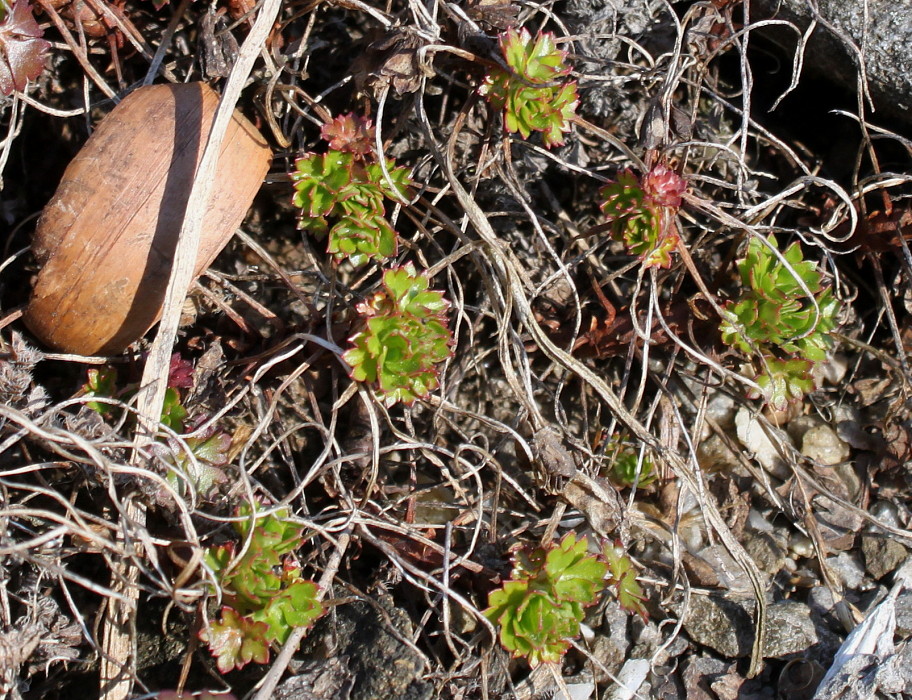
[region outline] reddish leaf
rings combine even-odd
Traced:
[[[34,18],[27,0],[14,0],[12,7],[0,26],[0,92],[7,96],[15,90],[24,90],[28,81],[37,78],[44,69],[44,55],[51,45],[41,38],[42,32]]]
[[[353,153],[360,158],[373,152],[375,131],[370,119],[350,113],[345,115],[341,115],[321,127],[321,136],[328,142],[331,149]]]
[[[269,658],[269,644],[265,637],[268,627],[266,623],[253,621],[250,617],[240,615],[230,607],[223,606],[220,620],[211,622],[208,627],[200,631],[199,636],[201,640],[207,643],[211,652],[216,658],[217,667],[222,674],[227,673],[233,669],[240,669],[252,661],[261,664],[267,663]]]
[[[169,370],[168,387],[177,388],[192,388],[194,384],[193,375],[194,369],[192,363],[183,359],[180,354],[176,352],[172,355]]]
[[[665,165],[660,163],[653,167],[642,179],[642,185],[644,192],[654,200],[658,206],[676,208],[681,207],[681,199],[688,186],[682,177]]]

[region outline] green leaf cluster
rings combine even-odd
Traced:
[[[188,414],[186,407],[182,403],[180,388],[188,388],[192,386],[193,367],[190,362],[182,359],[178,353],[173,353],[171,360],[171,367],[160,418],[161,423],[177,433],[183,430]],[[81,389],[85,397],[112,398],[120,398],[126,400],[136,393],[136,385],[130,385],[118,390],[118,372],[113,366],[87,369],[87,380]],[[106,402],[94,401],[87,401],[86,406],[103,416],[118,416],[120,412],[118,408]]]
[[[92,368],[87,371],[87,380],[82,389],[85,397],[97,397],[112,398],[116,395],[117,373],[116,369],[112,367],[103,367],[99,368]],[[116,407],[106,402],[92,401],[87,401],[85,405],[90,409],[102,416],[113,415],[116,411]]]
[[[129,399],[135,392],[135,386],[129,386],[121,391],[117,387],[118,373],[114,367],[90,368],[87,372],[87,380],[82,389],[84,396],[88,397]],[[170,385],[165,392],[160,419],[161,424],[176,432],[183,431],[188,412],[182,401],[179,389]],[[119,407],[103,401],[89,400],[85,405],[102,416],[116,418],[120,413]]]
[[[585,537],[577,540],[573,533],[568,533],[556,547],[535,549],[531,552],[520,550],[515,553],[512,579],[489,595],[489,606],[483,613],[491,622],[499,626],[501,644],[516,657],[525,657],[533,667],[545,663],[558,663],[569,646],[570,640],[578,636],[580,624],[584,617],[584,608],[595,601],[603,589],[608,566],[596,556],[587,554],[588,541]]]
[[[360,157],[366,157],[373,153],[376,133],[371,120],[352,113],[337,116],[331,121],[324,124],[321,129],[321,136],[328,144],[330,149],[352,153]]]
[[[781,261],[769,247],[777,248],[776,238],[770,235],[768,246],[757,238],[751,238],[745,258],[737,263],[743,289],[740,299],[727,306],[728,317],[722,327],[723,341],[747,353],[758,345],[773,345],[783,352],[791,353],[812,361],[824,360],[831,341],[828,333],[835,328],[835,319],[839,306],[830,289],[822,286],[820,273],[813,262],[804,260],[798,241],[794,243],[782,254],[788,266]],[[816,304],[811,302],[803,289],[799,279],[813,296]]]
[[[579,101],[576,81],[561,80],[571,72],[566,62],[566,53],[557,49],[552,34],[539,32],[534,40],[526,29],[510,29],[499,36],[500,50],[509,69],[498,67],[491,70],[479,91],[497,109],[503,111],[505,128],[511,133],[519,132],[526,139],[533,132],[542,132],[544,145],[549,148],[564,143],[564,133],[569,131]]]
[[[773,251],[777,246],[776,236],[770,235],[766,244],[758,238],[751,238],[745,257],[737,263],[742,286],[740,298],[726,305],[724,318],[720,328],[723,342],[749,355],[759,353],[759,362],[752,372],[763,391],[764,398],[775,408],[784,408],[790,400],[800,398],[814,387],[809,373],[815,363],[825,360],[827,350],[832,343],[831,332],[835,328],[839,305],[830,288],[822,285],[822,276],[814,262],[804,260],[800,246],[797,240],[782,253],[785,263]]]
[[[183,406],[179,390],[174,387],[167,387],[165,394],[162,409],[160,422],[176,432],[183,430],[184,423],[188,415],[188,410]]]
[[[437,365],[451,356],[452,335],[448,327],[447,312],[449,305],[440,291],[429,289],[429,279],[425,273],[418,273],[410,262],[403,267],[385,271],[382,280],[382,290],[357,308],[364,319],[364,328],[350,339],[352,346],[342,357],[352,369],[352,377],[359,381],[376,382],[380,396],[387,405],[403,402],[409,404],[427,395],[439,385]]]
[[[170,441],[173,453],[168,457],[175,469],[167,474],[166,478],[179,494],[184,495],[186,491],[185,481],[189,480],[196,492],[205,496],[212,492],[216,485],[225,481],[227,476],[223,467],[228,464],[230,451],[233,441],[232,436],[223,431],[213,430],[202,435],[186,438],[182,444],[175,440]]]
[[[303,529],[287,520],[287,511],[261,516],[248,506],[237,513],[246,518],[235,523],[235,530],[248,546],[239,559],[235,556],[235,543],[208,548],[203,559],[216,575],[225,603],[218,619],[201,632],[200,638],[207,642],[221,672],[242,667],[251,661],[268,663],[270,644],[286,642],[292,629],[311,625],[323,612],[316,584],[301,577],[301,569],[291,552],[300,544]]]
[[[310,231],[319,238],[328,237],[328,252],[337,260],[349,259],[354,265],[363,265],[370,259],[382,260],[396,255],[398,242],[396,234],[385,215],[385,199],[398,200],[408,195],[412,182],[407,168],[397,167],[391,159],[387,161],[388,180],[379,163],[370,163],[363,160],[360,154],[347,151],[330,150],[323,154],[309,153],[297,159],[292,177],[295,188],[293,204],[301,210],[298,227]]]
[[[641,463],[639,456],[639,451],[627,446],[616,445],[612,460],[610,474],[608,475],[612,482],[621,487],[628,487],[632,486],[645,487],[652,483],[656,478],[654,463],[648,453],[645,454]]]
[[[601,208],[609,223],[612,238],[624,243],[629,253],[640,258],[642,264],[646,267],[668,268],[671,264],[671,255],[679,242],[675,216],[680,200],[662,193],[651,193],[630,170],[619,172],[616,181],[609,183],[599,191],[603,201]],[[663,168],[668,177],[674,177],[683,191],[683,180],[674,173]],[[654,180],[649,172],[643,180],[650,182]]]
[[[630,559],[619,544],[604,543],[602,553],[603,557],[608,566],[608,584],[614,587],[616,597],[621,607],[629,612],[635,612],[645,619],[647,615],[643,602],[645,598],[643,591],[636,577],[636,572]]]
[[[204,434],[186,438],[182,441],[161,438],[156,447],[164,460],[173,466],[164,477],[180,496],[186,495],[188,481],[198,494],[209,495],[216,485],[228,479],[223,467],[227,464],[233,438],[223,431],[211,429]],[[167,388],[163,401],[160,423],[176,433],[182,432],[187,425],[189,412],[184,405],[180,389],[193,387],[193,365],[176,353],[172,356]],[[121,390],[117,388],[118,373],[114,367],[88,369],[87,382],[81,387],[86,397],[119,397],[126,400],[136,392],[136,385],[130,385]],[[120,412],[118,408],[106,402],[86,401],[86,406],[104,416],[117,417]],[[198,415],[193,422],[198,426],[204,418]],[[158,449],[166,444],[169,449]]]
[[[222,608],[219,620],[211,622],[200,634],[201,640],[207,643],[216,658],[216,665],[223,674],[235,668],[239,669],[252,661],[261,664],[267,663],[269,659],[269,643],[266,637],[267,624],[240,615],[230,607],[226,606]]]
[[[743,368],[746,375],[754,379],[760,388],[760,394],[750,398],[762,398],[776,410],[784,410],[790,402],[799,400],[816,388],[812,372],[814,363],[809,360],[798,358],[779,359],[771,354],[760,355],[759,362],[761,369],[759,373],[754,365],[748,365]]]

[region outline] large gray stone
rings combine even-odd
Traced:
[[[878,114],[883,114],[912,124],[912,13],[909,2],[894,0],[775,0],[753,0],[751,4],[751,22],[774,18],[792,22],[804,33],[816,19],[816,25],[805,53],[805,74],[832,80],[853,91],[857,89],[859,70],[862,56],[872,98]],[[780,40],[787,35],[781,31],[775,31]],[[792,31],[793,42],[797,35]]]
[[[691,640],[714,650],[725,658],[741,658],[750,655],[754,632],[753,612],[754,602],[748,599],[710,595],[692,597],[689,611],[684,621],[684,628]],[[838,647],[838,641],[808,606],[796,601],[780,601],[767,606],[767,632],[764,648],[765,658],[783,658],[795,654],[814,654],[822,651],[830,653]]]
[[[408,616],[387,597],[380,597],[373,604],[360,600],[337,606],[319,621],[305,639],[299,654],[304,660],[296,665],[295,675],[285,681],[276,691],[276,698],[283,700],[431,700],[434,686],[420,679],[429,662],[401,640],[410,638],[413,632]]]

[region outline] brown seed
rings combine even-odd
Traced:
[[[61,351],[86,355],[118,353],[140,337],[158,320],[193,178],[203,152],[219,97],[204,83],[141,87],[126,97],[102,122],[66,170],[60,186],[38,222],[32,247],[40,269],[24,319],[27,326],[44,344]],[[243,116],[236,112],[224,140],[217,164],[218,181],[214,183],[202,229],[196,268],[197,276],[208,267],[240,225],[270,165],[272,154],[261,135]]]

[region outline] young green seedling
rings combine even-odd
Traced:
[[[410,404],[419,398],[425,397],[439,385],[437,365],[452,356],[452,335],[447,325],[448,303],[441,292],[429,289],[428,275],[418,273],[410,262],[402,268],[388,270],[383,274],[382,289],[369,300],[357,306],[362,318],[362,329],[350,339],[352,346],[342,357],[352,369],[352,377],[359,381],[376,382],[380,397],[388,406],[400,402]]]
[[[231,435],[214,427],[205,432],[180,441],[173,438],[162,438],[152,446],[171,466],[165,477],[180,495],[186,494],[186,483],[190,483],[197,492],[205,496],[212,492],[216,485],[225,481],[227,476],[223,468],[227,465],[232,443]],[[187,427],[189,413],[183,402],[181,390],[193,387],[193,365],[175,352],[171,359],[168,382],[161,413],[160,423],[176,433],[181,433]],[[128,386],[118,390],[117,383],[118,377],[116,369],[111,366],[87,370],[87,381],[82,387],[85,397],[127,399],[135,394],[136,386]],[[105,417],[117,417],[120,408],[107,402],[90,400],[85,405]],[[193,420],[194,425],[201,425],[206,419],[205,415],[197,415]],[[166,443],[168,449],[162,449]]]
[[[176,432],[182,431],[188,413],[182,402],[180,389],[193,387],[193,368],[191,363],[181,358],[180,353],[174,353],[171,359],[167,388],[160,418],[161,423]],[[85,397],[128,399],[136,393],[136,385],[129,385],[118,389],[118,374],[116,368],[109,366],[87,370],[87,382],[82,386],[82,392]],[[87,401],[86,406],[103,416],[115,416],[119,414],[117,407],[105,401]]]
[[[757,238],[751,238],[745,257],[737,263],[742,286],[740,298],[725,305],[725,315],[720,328],[723,342],[753,358],[745,370],[761,388],[763,397],[774,409],[784,409],[790,401],[799,399],[815,388],[811,371],[814,364],[824,360],[832,341],[830,333],[835,328],[839,305],[830,288],[822,285],[822,276],[813,262],[804,260],[799,243],[795,242],[784,251],[781,259],[772,251],[777,248],[776,238],[771,234],[766,243]]]
[[[626,611],[636,613],[645,620],[648,615],[642,601],[646,600],[642,588],[636,578],[636,571],[631,560],[619,544],[605,543],[602,550],[602,555],[608,566],[608,574],[607,579],[608,585],[613,587],[619,605]]]
[[[502,111],[506,131],[517,132],[527,139],[533,132],[541,132],[544,145],[548,148],[563,144],[578,105],[577,82],[565,80],[571,69],[566,63],[566,52],[557,49],[552,34],[539,32],[534,41],[526,29],[510,29],[500,35],[499,42],[506,68],[498,67],[491,70],[479,91],[495,109]]]
[[[537,548],[530,553],[520,548],[514,554],[514,564],[511,579],[489,595],[489,606],[483,613],[490,621],[499,627],[501,645],[514,656],[526,658],[532,667],[545,663],[558,663],[569,648],[571,640],[579,636],[579,626],[584,617],[584,607],[593,604],[604,587],[604,578],[609,567],[597,557],[586,553],[588,544],[586,537],[577,540],[573,533],[568,533],[558,545],[550,548]]]
[[[323,612],[316,584],[301,577],[301,567],[292,553],[301,542],[302,528],[288,521],[286,511],[263,516],[254,513],[248,505],[237,510],[244,519],[235,523],[235,531],[247,546],[240,558],[236,559],[237,546],[234,542],[210,548],[205,552],[204,561],[215,574],[221,592],[223,605],[218,619],[210,622],[200,633],[200,639],[207,643],[221,673],[241,668],[251,661],[263,664],[268,662],[270,645],[285,643],[293,628],[310,626]]]
[[[676,215],[681,203],[681,196],[686,189],[686,183],[679,175],[663,164],[658,164],[640,179],[627,169],[619,173],[617,179],[602,188],[600,194],[603,199],[602,210],[611,226],[611,233],[613,238],[624,243],[629,253],[639,257],[645,267],[670,268],[672,254],[679,242]]]
[[[392,159],[386,161],[387,174],[374,155],[370,122],[348,115],[325,126],[322,133],[332,147],[324,154],[309,153],[298,158],[291,176],[295,186],[294,205],[300,209],[299,228],[311,231],[319,240],[328,236],[327,252],[338,261],[348,259],[353,265],[361,266],[371,259],[380,260],[394,257],[399,239],[385,215],[385,200],[400,201],[409,195],[412,182],[407,168],[397,167]]]
[[[627,446],[615,445],[608,449],[611,462],[611,469],[608,477],[614,484],[620,487],[630,487],[635,485],[639,488],[647,486],[653,482],[656,478],[654,463],[648,453],[644,454],[641,461],[639,451]]]
[[[574,638],[578,637],[580,624],[584,618],[584,608],[594,603],[608,585],[613,586],[620,605],[625,609],[646,616],[641,602],[644,598],[631,562],[621,549],[606,543],[600,556],[587,554],[588,543],[586,538],[577,539],[573,533],[568,533],[558,544],[529,551],[521,547],[514,552],[511,579],[489,595],[489,606],[483,614],[498,627],[501,644],[514,656],[525,658],[533,667],[546,663],[559,663]]]

